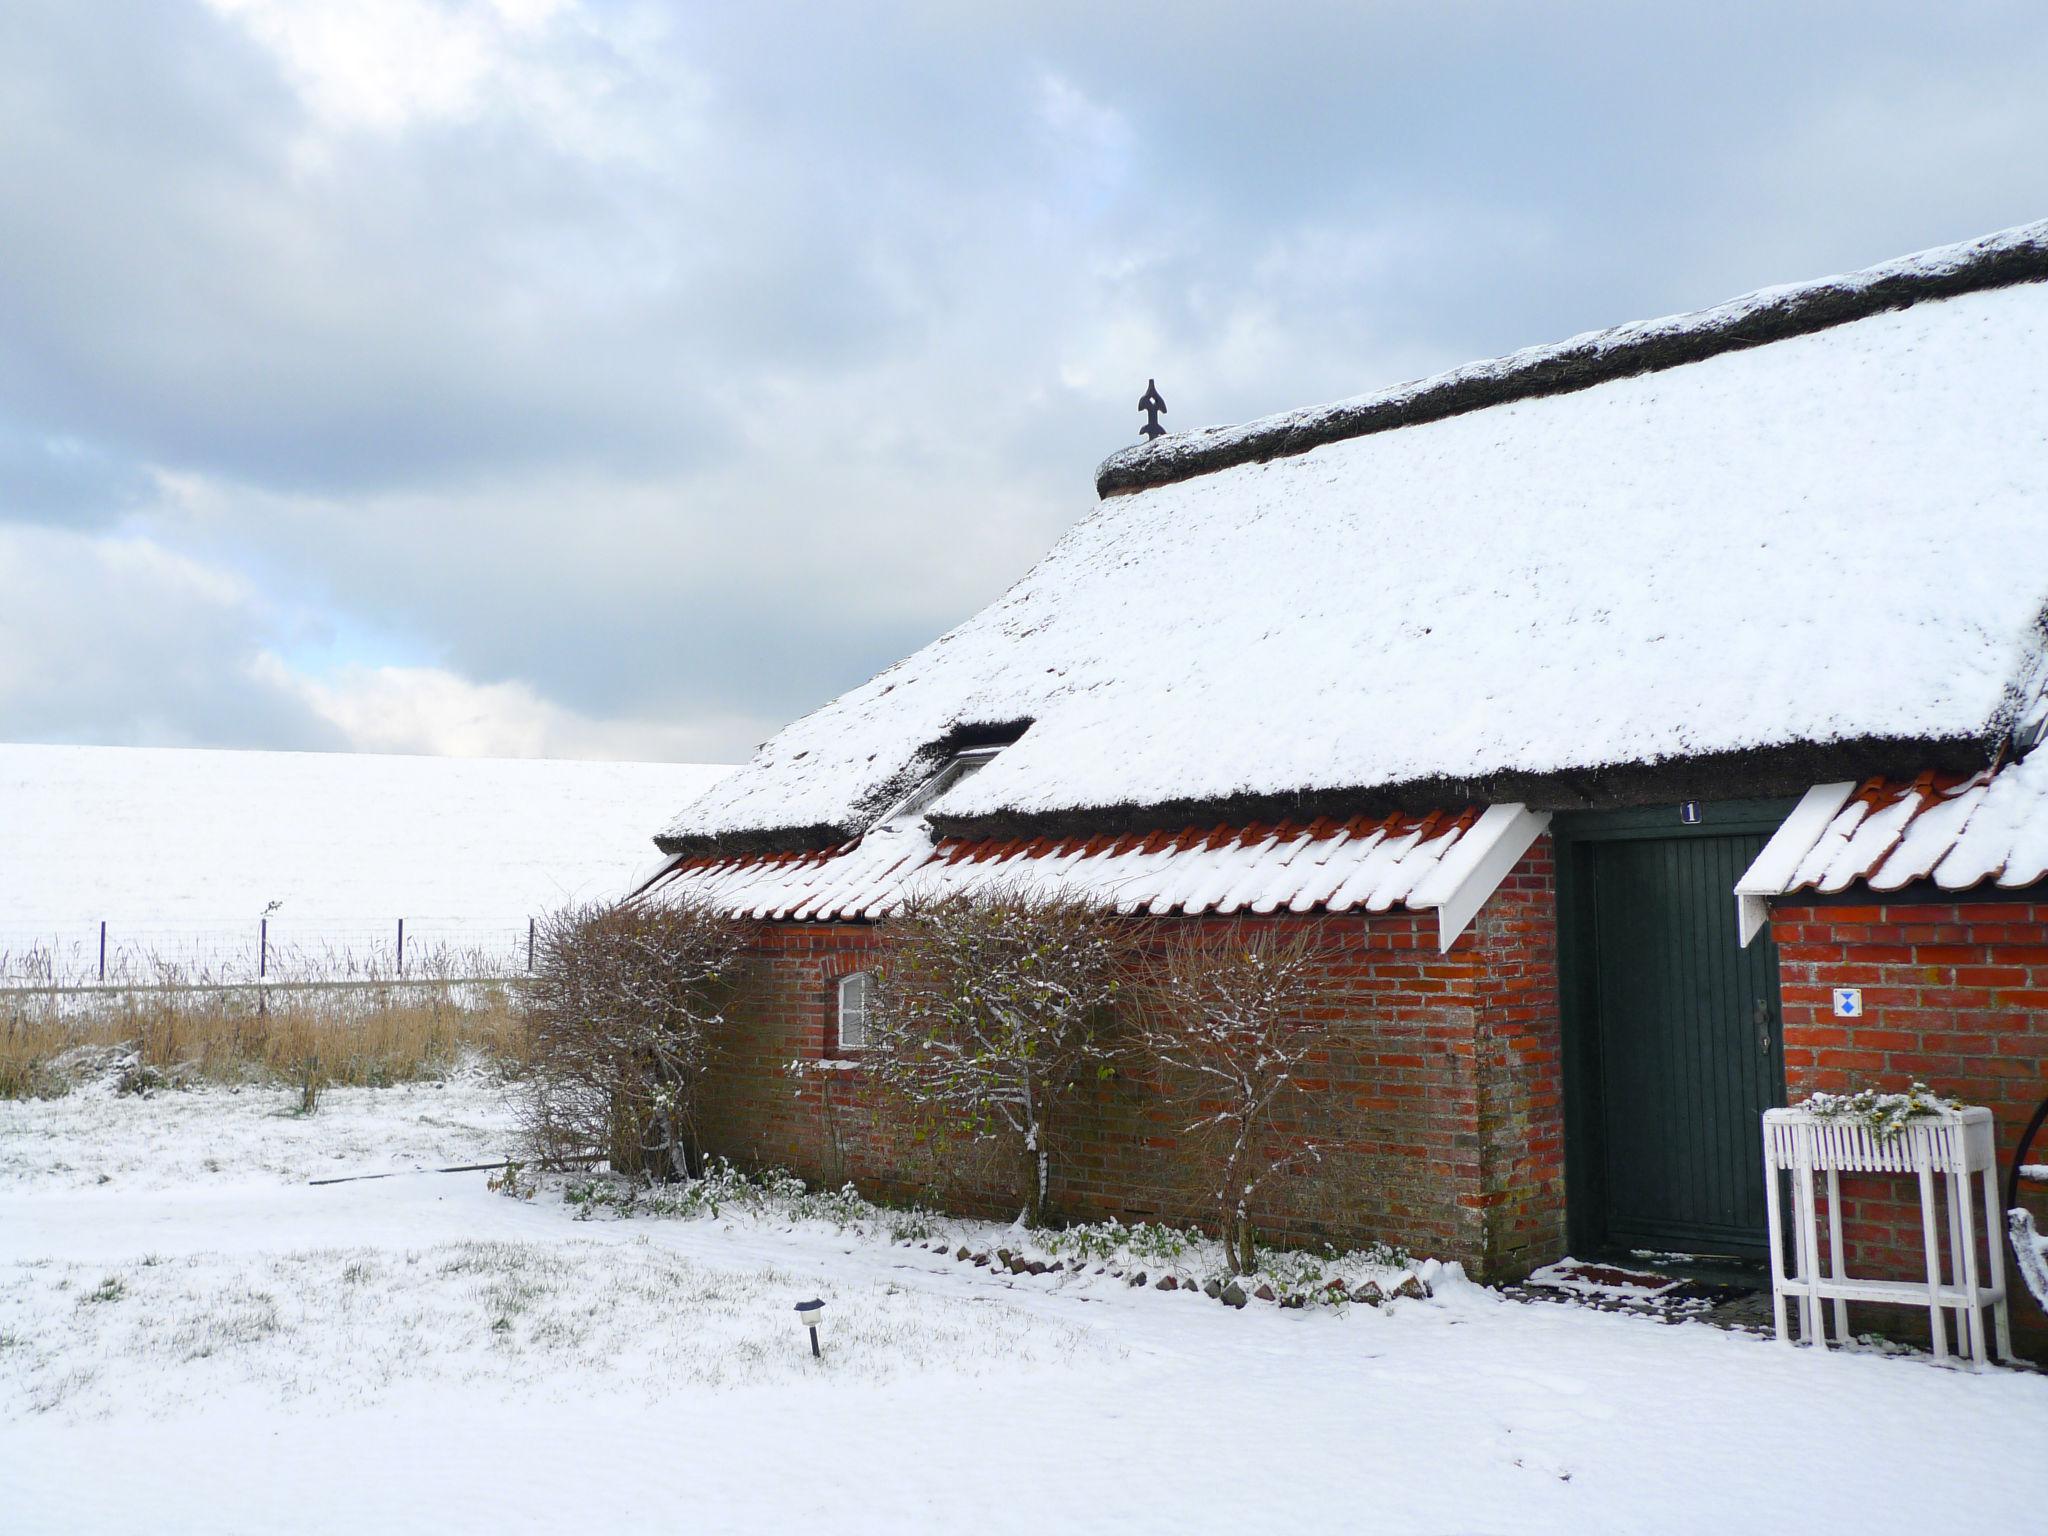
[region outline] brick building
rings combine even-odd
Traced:
[[[2048,750],[2031,760],[2048,704],[2048,223],[1696,313],[1587,335],[1339,404],[1125,449],[1098,471],[1099,504],[999,601],[913,656],[784,730],[661,835],[671,862],[649,890],[701,896],[760,924],[737,1044],[710,1093],[707,1138],[726,1153],[992,1211],[1014,1208],[1009,1174],[955,1148],[938,1158],[868,1090],[856,1067],[875,924],[910,894],[1000,882],[1087,894],[1202,935],[1253,922],[1312,934],[1328,978],[1328,1041],[1302,1127],[1342,1146],[1314,1175],[1279,1181],[1261,1223],[1297,1239],[1392,1239],[1502,1278],[1570,1252],[1763,1254],[1759,1112],[1811,1089],[1927,1083],[1997,1109],[2005,1152],[2048,1085],[2048,802]],[[1140,1079],[1098,1083],[1053,1156],[1050,1207],[1068,1217],[1198,1214],[1171,1156],[1176,1110]],[[1873,1267],[1901,1262],[1898,1214],[1881,1190],[1852,1190],[1851,1237]],[[1859,1014],[1836,1017],[1836,988],[1860,991]]]

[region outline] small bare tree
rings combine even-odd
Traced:
[[[1123,932],[1112,910],[1090,902],[1011,889],[912,902],[885,924],[870,1007],[866,1068],[882,1084],[953,1129],[977,1139],[1009,1134],[1022,1141],[1025,1220],[1034,1226],[1042,1220],[1048,1180],[1049,1136],[1069,1095],[1088,1069],[1109,1059],[1100,1024],[1118,995]]]
[[[522,1119],[532,1153],[544,1165],[557,1166],[570,1159],[607,1155],[615,1168],[691,1178],[703,1171],[697,1132],[698,1091],[718,1044],[730,977],[743,945],[743,930],[726,916],[700,904],[673,902],[571,907],[543,919],[536,935],[534,979],[522,1006],[531,1068],[523,1083]]]
[[[1180,935],[1170,940],[1140,989],[1134,1045],[1141,1056],[1172,1089],[1183,1090],[1191,1115],[1182,1129],[1215,1197],[1217,1228],[1235,1274],[1256,1269],[1256,1236],[1249,1210],[1260,1188],[1274,1175],[1320,1159],[1322,1144],[1283,1132],[1282,1121],[1305,1061],[1326,1042],[1326,1026],[1309,1019],[1323,989],[1312,939],[1306,933],[1283,937],[1268,928],[1240,925],[1222,936]]]

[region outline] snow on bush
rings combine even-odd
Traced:
[[[1233,1283],[1239,1300],[1254,1296],[1283,1305],[1377,1303],[1393,1294],[1426,1295],[1433,1280],[1453,1270],[1385,1243],[1358,1250],[1256,1248],[1247,1256],[1193,1228],[1143,1222],[1126,1225],[1114,1219],[1059,1228],[952,1220],[919,1206],[893,1207],[866,1200],[851,1183],[835,1189],[814,1189],[786,1170],[747,1173],[715,1159],[700,1178],[666,1184],[612,1173],[565,1178],[535,1177],[516,1167],[493,1180],[493,1188],[521,1199],[556,1191],[578,1220],[643,1218],[758,1223],[786,1230],[813,1225],[875,1243],[922,1244],[1068,1286],[1105,1277],[1118,1284],[1220,1294]]]
[[[719,1045],[726,989],[745,942],[742,927],[697,903],[567,907],[541,924],[534,980],[523,998],[529,1070],[519,1093],[529,1142],[537,1158],[552,1165],[608,1154],[613,1166],[687,1177],[702,1170],[696,1125],[697,1094]]]
[[[866,1200],[850,1182],[836,1189],[814,1190],[799,1177],[780,1169],[750,1174],[714,1157],[699,1178],[663,1184],[610,1172],[570,1178],[559,1183],[561,1197],[580,1221],[602,1216],[624,1219],[644,1217],[690,1220],[740,1216],[778,1224],[819,1223],[836,1230],[894,1241],[927,1240],[940,1230],[945,1218],[921,1206],[891,1207]],[[530,1199],[539,1189],[538,1181],[522,1181],[516,1168],[494,1186],[512,1195]]]
[[[2007,1212],[2007,1224],[2020,1275],[2024,1284],[2044,1308],[2048,1308],[2048,1239],[2039,1232],[2032,1212],[2022,1208],[2015,1208]]]
[[[1002,1229],[1000,1234],[1022,1258],[1043,1257],[1096,1267],[1116,1280],[1159,1286],[1170,1278],[1173,1289],[1194,1288],[1216,1296],[1233,1282],[1242,1294],[1289,1305],[1313,1304],[1335,1306],[1383,1299],[1398,1292],[1404,1281],[1413,1280],[1406,1294],[1426,1294],[1433,1280],[1455,1269],[1430,1260],[1419,1263],[1404,1248],[1382,1243],[1355,1250],[1254,1248],[1247,1253],[1193,1229],[1143,1222],[1125,1225],[1113,1220],[1044,1230]]]
[[[1239,925],[1220,938],[1184,935],[1171,941],[1141,988],[1133,1022],[1139,1055],[1166,1080],[1170,1102],[1188,1107],[1180,1146],[1212,1193],[1216,1223],[1232,1272],[1250,1272],[1258,1266],[1251,1204],[1269,1178],[1320,1160],[1323,1143],[1284,1126],[1285,1111],[1300,1090],[1296,1074],[1312,1053],[1327,1047],[1329,1031],[1317,1006],[1326,988],[1312,939],[1305,933],[1283,938],[1267,928]]]
[[[1913,1120],[1932,1117],[1960,1109],[1960,1102],[1935,1093],[1927,1084],[1916,1081],[1904,1092],[1884,1093],[1869,1089],[1843,1095],[1817,1091],[1794,1107],[1818,1117],[1861,1125],[1883,1140],[1895,1137]]]

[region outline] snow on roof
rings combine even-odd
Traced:
[[[738,916],[758,920],[847,921],[886,918],[910,899],[998,889],[1098,898],[1127,914],[1222,915],[1385,910],[1397,906],[1438,912],[1440,949],[1447,949],[1550,820],[1548,815],[1504,805],[1452,815],[1400,816],[1295,826],[1189,829],[1177,834],[1092,838],[967,839],[937,837],[923,821],[891,821],[836,849],[793,853],[705,856],[681,861],[647,888],[650,898],[692,897]]]
[[[1134,444],[1110,456],[1098,470],[1098,491],[1107,495],[1179,480],[1234,464],[1304,452],[1328,442],[1459,414],[1503,401],[1583,388],[1611,379],[1682,365],[1709,355],[1784,339],[1911,303],[2048,275],[2048,220],[1924,251],[1853,273],[1759,290],[1706,309],[1589,332],[1338,402]]]
[[[1962,891],[1993,881],[2002,888],[2021,888],[2048,882],[2048,751],[2038,750],[2014,765],[1960,779],[1928,774],[1906,783],[1875,780],[1814,786],[1736,884],[1745,945],[1767,919],[1767,900],[1808,890],[1834,895],[1859,882],[1878,892],[1895,891],[1917,881],[1931,880],[1943,890]]]
[[[2048,502],[2048,283],[2037,279],[1943,297],[1569,392],[1520,398],[1106,499],[1000,600],[940,639],[780,733],[667,829],[664,847],[819,846],[855,835],[960,734],[1030,723],[1012,746],[934,803],[938,817],[1023,822],[1070,813],[1432,785],[1867,739],[1990,743],[2039,686],[2048,577],[2040,532]],[[1994,241],[1994,255],[2048,252],[2048,224]]]

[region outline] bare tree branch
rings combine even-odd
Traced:
[[[1325,988],[1311,935],[1284,936],[1267,926],[1239,924],[1222,935],[1180,934],[1170,940],[1137,989],[1135,1047],[1189,1114],[1182,1128],[1214,1199],[1217,1228],[1236,1273],[1256,1268],[1256,1232],[1249,1212],[1258,1192],[1272,1176],[1320,1159],[1323,1143],[1289,1132],[1283,1124],[1305,1064],[1326,1042],[1325,1026],[1311,1018]]]
[[[885,924],[869,1021],[870,1039],[864,1060],[871,1075],[902,1098],[971,1137],[1015,1136],[1024,1152],[1027,1220],[1043,1220],[1052,1129],[1066,1100],[1089,1067],[1109,1060],[1099,1025],[1119,994],[1124,933],[1112,910],[1086,901],[999,890],[912,903]]]

